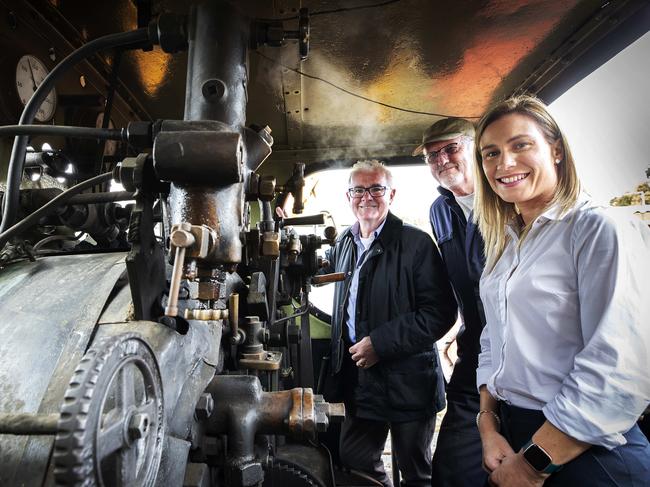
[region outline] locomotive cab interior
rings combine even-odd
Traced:
[[[345,416],[345,405],[326,401],[321,392],[327,373],[329,315],[309,298],[314,289],[342,277],[318,275],[323,251],[334,243],[338,229],[327,212],[306,212],[305,203],[312,195],[309,176],[325,170],[349,168],[360,159],[378,159],[390,166],[411,166],[424,128],[439,117],[456,116],[476,120],[491,103],[514,93],[533,93],[549,103],[650,30],[650,4],[644,0],[389,1],[257,0],[113,0],[105,3],[68,0],[5,0],[0,3],[0,193],[0,485],[211,486],[313,486],[374,485],[372,480],[337,467],[336,429]]]

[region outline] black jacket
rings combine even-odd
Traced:
[[[463,323],[456,337],[458,358],[450,381],[447,388],[448,397],[458,394],[467,394],[478,395],[476,384],[476,372],[480,350],[480,337],[485,321],[484,313],[479,293],[479,281],[484,265],[484,243],[476,225],[471,220],[467,221],[453,194],[440,186],[437,190],[442,194],[432,204],[430,210],[430,222],[461,311]]]
[[[410,421],[434,414],[444,407],[444,384],[435,344],[452,326],[456,317],[456,303],[440,256],[431,238],[424,232],[403,222],[389,212],[382,231],[372,243],[368,256],[360,271],[356,311],[356,331],[357,341],[368,335],[380,360],[374,367],[358,370],[357,384],[354,391],[355,416],[388,421]],[[329,265],[328,272],[345,272],[346,280],[336,284],[332,318],[331,361],[333,374],[340,374],[347,346],[343,338],[348,293],[357,252],[352,233],[348,229],[339,236],[335,246],[328,254]]]

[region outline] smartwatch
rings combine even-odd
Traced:
[[[539,473],[550,474],[557,471],[562,468],[562,465],[557,465],[552,463],[552,458],[543,448],[536,444],[531,439],[523,448],[523,456],[529,465]]]

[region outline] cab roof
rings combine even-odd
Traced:
[[[318,0],[286,0],[266,1],[246,0],[237,3],[250,18],[283,19],[285,30],[297,29],[299,7],[307,7],[310,18],[310,50],[307,60],[300,61],[297,44],[289,41],[281,49],[265,46],[249,53],[249,70],[247,122],[271,127],[275,143],[267,165],[300,162],[320,166],[345,165],[360,158],[373,157],[408,163],[425,127],[442,116],[479,117],[492,102],[519,91],[537,94],[548,102],[609,57],[648,30],[648,2],[641,0],[598,1],[594,0],[383,0],[332,1]],[[182,118],[187,54],[168,55],[157,49],[150,53],[130,52],[125,55],[120,72],[123,88],[134,97],[138,116],[143,119]],[[91,10],[86,2],[60,0],[56,8],[71,26],[89,38],[137,27],[139,17],[167,11],[185,14],[191,2],[174,0],[94,2]],[[596,49],[599,61],[588,61]]]

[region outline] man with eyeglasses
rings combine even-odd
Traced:
[[[482,304],[479,295],[479,280],[484,266],[483,241],[471,217],[474,198],[473,162],[474,138],[474,127],[469,121],[457,118],[444,118],[431,125],[423,134],[422,144],[414,150],[413,156],[422,155],[434,178],[439,184],[438,190],[440,195],[433,203],[430,209],[430,222],[461,312],[462,324],[456,338],[458,359],[447,387],[447,411],[442,422],[433,460],[432,487],[471,487],[485,485],[487,474],[482,467],[482,446],[476,423],[480,417],[479,396],[476,386],[476,371],[480,349],[480,335],[485,322]]]
[[[332,322],[331,349],[331,369],[339,390],[326,390],[327,400],[344,400],[346,407],[346,418],[341,428],[340,459],[344,466],[363,472],[387,486],[393,485],[384,468],[381,457],[389,429],[404,486],[429,487],[431,480],[431,444],[436,415],[444,406],[444,384],[435,344],[453,325],[456,315],[456,307],[441,259],[432,240],[425,232],[404,223],[389,211],[395,192],[390,171],[378,161],[362,161],[354,165],[350,174],[347,198],[357,222],[341,234],[328,254],[325,272],[344,272],[345,280],[336,284]]]

